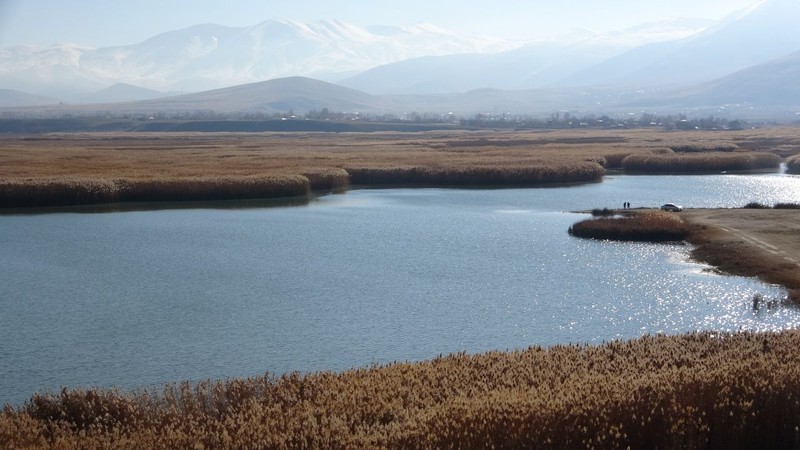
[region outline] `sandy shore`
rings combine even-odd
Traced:
[[[800,301],[800,210],[778,209],[688,209],[678,214],[693,226],[693,231],[689,241],[697,247],[692,254],[696,259],[709,263],[724,272],[747,276],[755,276],[767,282],[783,285],[788,288],[794,301]]]

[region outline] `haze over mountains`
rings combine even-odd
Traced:
[[[0,52],[0,107],[42,105],[52,98],[65,103],[49,111],[90,111],[89,103],[103,103],[102,112],[203,110],[226,112],[258,112],[328,110],[402,114],[409,111],[469,114],[480,112],[532,114],[566,110],[599,114],[649,110],[797,120],[800,104],[800,4],[798,0],[768,0],[716,23],[702,20],[678,20],[648,24],[603,36],[579,30],[548,41],[521,43],[482,36],[460,36],[432,26],[359,28],[336,20],[306,24],[288,21],[266,21],[252,27],[235,28],[209,24],[161,34],[135,45],[92,49],[63,44],[43,49],[16,46]]]
[[[181,30],[163,33],[134,45],[94,49],[62,44],[42,49],[30,47],[12,47],[0,52],[0,86],[41,95],[68,98],[97,91],[117,83],[124,83],[160,91],[195,92],[289,76],[304,76],[325,79],[341,78],[376,66],[418,56],[503,51],[519,45],[496,38],[459,36],[429,25],[410,27],[375,27],[368,30],[338,21],[323,21],[308,24],[289,21],[268,20],[251,27],[230,27],[212,24],[198,25]]]

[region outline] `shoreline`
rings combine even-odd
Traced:
[[[689,208],[677,213],[665,213],[656,209],[638,208],[625,210],[607,209],[601,217],[579,221],[569,228],[569,234],[580,238],[606,240],[655,242],[674,241],[686,241],[694,247],[690,255],[691,259],[712,266],[714,270],[724,274],[757,278],[766,283],[783,286],[787,291],[789,304],[800,305],[800,209],[746,208]],[[582,214],[593,214],[595,211],[575,211]]]
[[[786,288],[791,304],[800,304],[800,210],[754,209],[721,209],[687,209],[678,214],[693,227],[687,241],[696,247],[691,251],[692,258],[710,265],[724,273],[743,276],[755,277],[767,283],[780,285]]]
[[[437,168],[419,167],[395,168],[342,168],[315,173],[217,178],[130,179],[120,178],[75,178],[0,180],[0,214],[10,211],[24,213],[26,209],[73,208],[125,209],[125,205],[129,204],[140,207],[149,203],[155,209],[184,207],[188,205],[205,203],[240,202],[292,204],[306,202],[318,196],[358,189],[407,188],[434,187],[464,189],[544,188],[575,186],[602,182],[606,171],[600,165],[584,164],[560,167],[534,166],[514,168],[469,167],[463,168]]]

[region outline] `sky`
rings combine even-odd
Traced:
[[[559,36],[578,28],[599,32],[620,30],[643,23],[676,18],[699,18],[720,19],[731,13],[759,2],[755,0],[680,0],[658,1],[635,0],[503,0],[496,2],[465,0],[399,0],[389,1],[367,0],[138,0],[125,2],[109,0],[0,0],[0,48],[21,45],[46,46],[61,43],[70,43],[93,47],[135,44],[162,32],[177,30],[196,24],[209,23],[231,26],[250,26],[269,19],[286,19],[309,22],[325,19],[336,19],[359,26],[382,25],[411,25],[429,23],[460,33],[487,35],[522,41]]]

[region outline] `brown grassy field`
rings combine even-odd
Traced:
[[[676,161],[704,156],[703,150],[717,151],[703,157],[703,163],[718,171],[718,162],[732,158],[773,162],[800,150],[800,131],[794,127],[730,132],[671,132],[648,130],[503,131],[458,131],[407,133],[288,133],[236,134],[220,133],[172,134],[124,133],[58,134],[35,136],[0,136],[0,207],[59,205],[122,201],[204,200],[300,196],[319,191],[340,190],[352,185],[428,185],[521,186],[599,181],[607,169],[621,167],[624,160],[655,158]]]
[[[155,449],[172,448],[347,449],[418,448],[422,449],[617,448],[710,449],[797,448],[800,440],[800,331],[788,331],[774,334],[733,334],[703,333],[680,336],[652,336],[626,342],[613,342],[598,346],[561,346],[474,355],[457,354],[419,363],[401,363],[340,373],[321,373],[172,385],[156,391],[72,390],[34,396],[25,406],[0,412],[0,447],[11,449]]]

